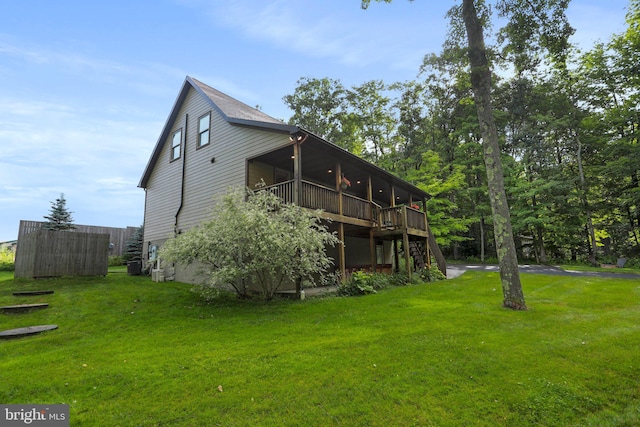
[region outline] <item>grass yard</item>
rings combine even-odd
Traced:
[[[152,283],[149,278],[113,273],[104,278],[13,281],[11,273],[0,273],[0,305],[49,301],[50,308],[22,315],[0,315],[0,330],[39,324],[58,324],[60,329],[32,337],[0,342],[0,403],[69,403],[72,426],[525,426],[640,426],[640,280],[581,278],[522,275],[529,312],[502,310],[498,273],[469,272],[451,281],[392,289],[364,297],[308,299],[304,301],[240,302],[230,298],[205,306],[185,283]],[[11,290],[54,288],[55,295],[26,298],[12,297]]]

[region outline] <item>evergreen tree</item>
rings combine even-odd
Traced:
[[[61,193],[60,197],[53,202],[51,202],[51,214],[43,217],[48,221],[41,228],[48,230],[69,230],[77,228],[73,223],[72,212],[68,211],[66,204],[66,200],[63,193]]]
[[[132,235],[127,241],[124,256],[125,261],[141,261],[142,259],[143,244],[144,232],[144,226],[142,225],[136,229],[136,230]]]

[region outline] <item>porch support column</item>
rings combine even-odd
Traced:
[[[407,222],[407,213],[406,208],[402,208],[403,216],[403,248],[404,252],[405,264],[406,269],[409,280],[411,280],[412,276],[411,261],[410,263],[411,256],[410,252],[408,235],[406,226]]]
[[[370,246],[371,268],[373,272],[377,272],[377,264],[376,243],[374,237],[374,229],[370,227],[369,234]],[[367,185],[367,199],[369,202],[369,207],[371,211],[370,216],[372,220],[375,218],[374,212],[374,208],[372,194],[372,183],[371,176],[368,176]]]
[[[342,184],[342,175],[341,166],[340,162],[336,162],[335,171],[336,169],[336,189],[338,193],[338,212],[341,216],[343,213],[343,206],[342,187],[341,182]]]
[[[345,251],[344,238],[345,240],[344,228],[344,224],[339,222],[338,229],[338,236],[340,243],[338,246],[338,251],[339,265],[341,277],[341,281],[344,282],[346,281],[346,270]]]
[[[431,257],[430,248],[428,240],[428,238],[425,238],[425,255],[424,253],[425,260],[425,264],[429,270],[431,267]]]
[[[371,264],[371,268],[372,272],[376,272],[377,270],[377,265],[376,246],[376,242],[374,237],[374,233],[373,229],[370,229],[369,232],[370,254]]]
[[[398,249],[397,238],[394,237],[393,242],[394,259],[395,271],[396,273],[400,271],[399,268],[399,260]]]
[[[429,239],[427,236],[425,239],[425,252],[426,264],[429,269],[431,268],[431,248],[429,243]],[[422,200],[422,209],[424,217],[425,224],[425,228],[428,234],[430,232],[428,220],[427,216],[426,205],[427,199],[425,198],[423,199]]]
[[[293,200],[294,204],[300,206],[302,185],[301,180],[302,173],[301,168],[302,168],[301,153],[301,143],[295,142],[293,146],[294,154],[294,179]]]

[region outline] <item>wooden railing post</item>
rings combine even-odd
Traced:
[[[402,206],[401,209],[401,217],[402,225],[401,223],[402,228],[406,229],[408,226],[409,225],[408,220],[407,208],[406,206]]]
[[[336,172],[336,189],[338,193],[338,212],[341,216],[343,213],[343,203],[342,180],[342,174],[341,165],[338,161],[335,166]]]

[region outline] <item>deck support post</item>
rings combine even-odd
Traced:
[[[398,249],[397,238],[395,237],[394,236],[393,241],[394,260],[395,272],[397,273],[400,271],[399,266],[399,260]]]
[[[338,237],[340,241],[338,245],[338,253],[340,273],[342,282],[345,282],[347,278],[346,275],[345,247],[344,241],[345,237],[344,230],[344,224],[339,222],[338,229]]]
[[[374,230],[372,227],[369,231],[370,245],[370,251],[372,272],[377,272],[377,263],[376,242],[374,236]],[[370,174],[367,180],[367,199],[369,202],[369,206],[371,210],[370,215],[371,219],[377,218],[373,211],[375,209],[373,205],[373,197],[372,182]],[[378,229],[381,227],[378,221],[377,228]]]
[[[405,227],[405,231],[403,233],[403,247],[405,262],[405,267],[410,282],[412,278],[411,258],[409,246],[409,243],[408,234]]]
[[[377,261],[376,246],[376,242],[374,237],[374,233],[373,229],[369,229],[369,234],[370,252],[371,268],[372,272],[377,272]]]
[[[338,192],[338,212],[341,216],[343,213],[343,200],[342,179],[342,175],[341,164],[337,161],[335,166],[336,172],[336,189]]]

